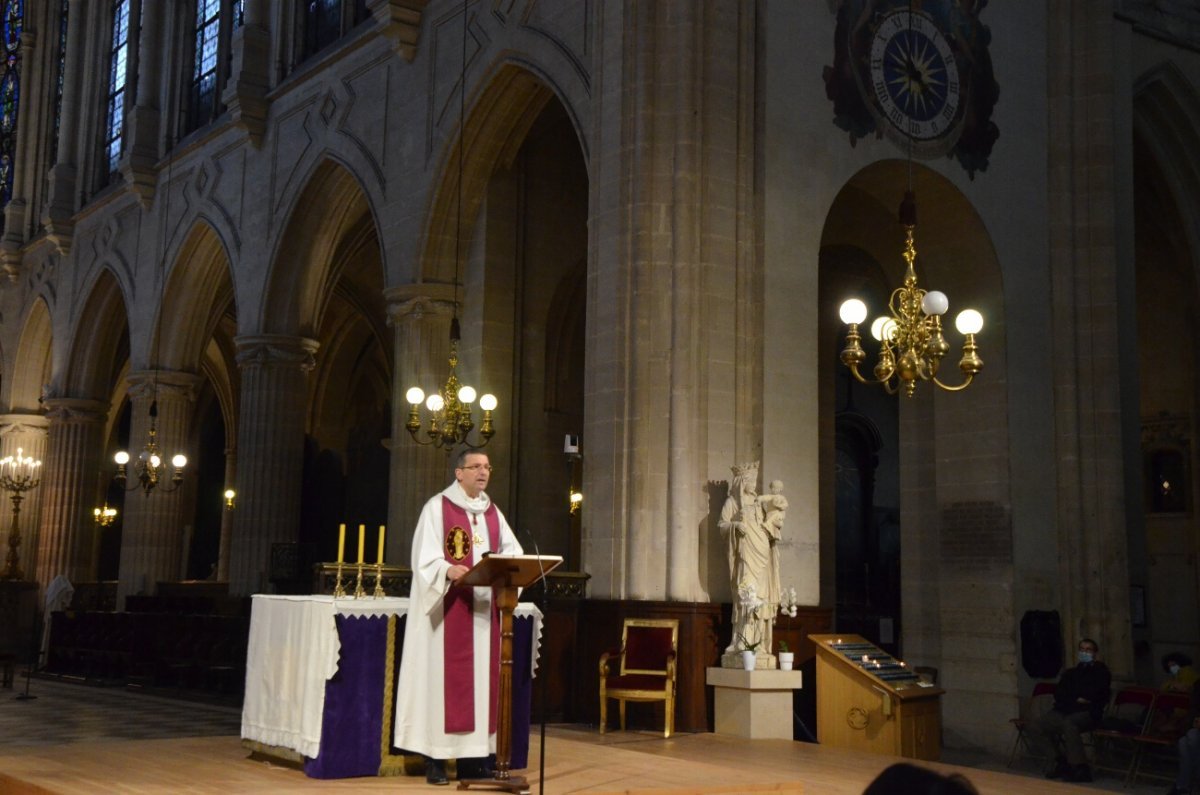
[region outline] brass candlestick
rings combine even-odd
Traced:
[[[22,456],[23,450],[19,447],[15,456],[8,456],[0,461],[0,489],[11,492],[12,510],[12,521],[8,541],[8,551],[3,571],[0,571],[0,580],[21,580],[24,576],[19,563],[19,549],[21,538],[19,523],[20,504],[24,498],[24,493],[38,486],[40,482],[40,471],[41,461]]]
[[[342,576],[343,566],[343,562],[339,559],[337,563],[336,578],[335,587],[333,593],[333,598],[337,599],[346,597],[346,593],[343,582]]]
[[[359,562],[356,567],[356,584],[354,594],[354,598],[357,599],[365,598],[365,593],[362,584],[364,565],[363,563]]]
[[[382,567],[382,562],[378,561],[375,565],[375,583],[372,596],[377,599],[386,597],[386,594],[381,585]]]

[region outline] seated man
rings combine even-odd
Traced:
[[[1097,660],[1098,644],[1090,638],[1083,638],[1078,644],[1078,664],[1063,673],[1055,689],[1053,708],[1031,723],[1027,730],[1034,749],[1052,762],[1045,774],[1047,778],[1062,778],[1067,781],[1089,782],[1093,779],[1084,754],[1081,734],[1097,727],[1110,694],[1111,674],[1105,665]],[[1060,741],[1064,751],[1057,749]]]
[[[1187,724],[1188,728],[1178,741],[1179,769],[1175,783],[1168,792],[1168,795],[1184,795],[1191,792],[1191,785],[1197,768],[1200,764],[1200,681],[1196,681],[1191,690],[1190,706]]]

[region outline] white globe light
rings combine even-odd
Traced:
[[[161,465],[161,458],[157,455],[150,455],[149,460],[150,466],[156,469]]]
[[[412,387],[407,390],[406,397],[407,402],[414,406],[421,404],[425,397],[423,390],[417,387]]]
[[[444,400],[440,394],[433,393],[426,398],[426,406],[429,411],[433,412],[437,412],[442,410],[444,406]]]
[[[860,299],[852,298],[844,302],[839,309],[839,314],[843,323],[850,324],[859,324],[863,322],[867,316],[867,307]]]
[[[232,500],[236,496],[236,492],[232,489],[226,489],[223,494],[224,498],[227,500]]]
[[[117,452],[114,456],[114,461],[119,465],[123,466],[128,463],[130,457],[128,452],[122,450]]]
[[[962,334],[976,334],[982,329],[983,321],[982,315],[978,311],[971,309],[966,309],[959,313],[956,318],[955,324],[958,331]]]
[[[486,411],[492,411],[498,406],[498,399],[493,395],[489,393],[483,395],[480,399],[480,407]]]
[[[459,391],[457,396],[459,401],[464,404],[470,404],[474,402],[476,397],[476,391],[473,387],[464,385]]]
[[[186,456],[182,454],[176,454],[172,459],[172,464],[176,469],[180,469],[186,466],[187,462]]]
[[[872,322],[871,329],[871,334],[877,341],[892,340],[895,334],[896,325],[893,318],[886,316],[879,316]]]
[[[949,302],[947,296],[943,293],[939,291],[929,291],[923,296],[921,304],[923,313],[930,316],[944,314],[948,309]]]

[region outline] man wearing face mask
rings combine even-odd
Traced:
[[[1052,761],[1052,765],[1046,772],[1046,778],[1059,778],[1074,782],[1089,782],[1093,779],[1084,754],[1081,734],[1090,731],[1099,725],[1102,713],[1110,697],[1111,675],[1108,668],[1097,660],[1098,644],[1090,638],[1083,638],[1078,644],[1078,664],[1063,673],[1055,689],[1053,708],[1034,721],[1028,729],[1033,747],[1043,756]],[[1062,751],[1057,747],[1061,741]]]

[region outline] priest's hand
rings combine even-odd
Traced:
[[[459,564],[451,566],[447,571],[446,577],[450,582],[455,582],[465,575],[469,571],[469,567]]]

